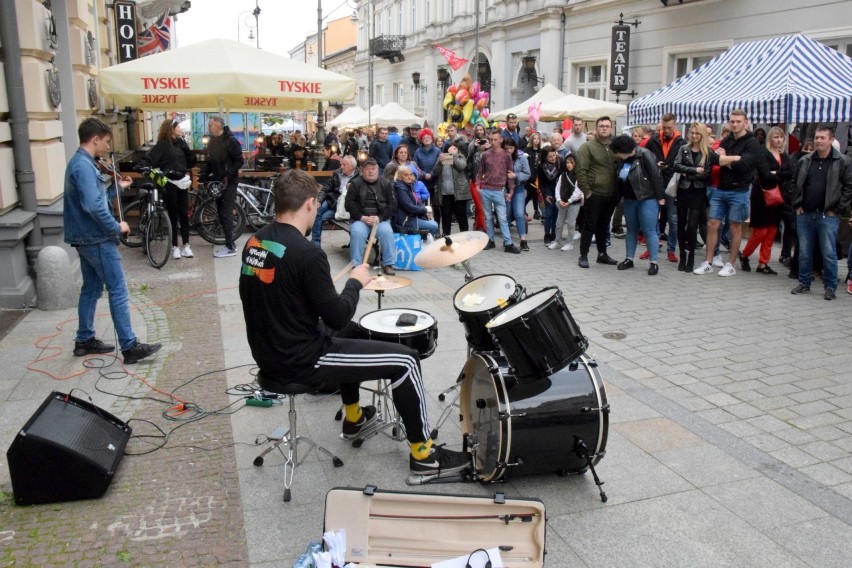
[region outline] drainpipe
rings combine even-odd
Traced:
[[[565,46],[566,20],[566,16],[563,8],[561,15],[560,40],[560,53],[558,69],[558,87],[561,91],[563,88],[564,60],[565,56],[564,52]]]
[[[136,126],[134,110],[130,106],[124,108],[126,126],[128,145],[128,150],[132,151],[137,148],[136,139]]]
[[[9,119],[13,145],[15,177],[21,202],[21,209],[26,212],[36,213],[33,223],[33,228],[26,237],[27,256],[32,267],[43,244],[43,238],[37,211],[37,202],[28,128],[28,119],[25,98],[20,43],[17,31],[16,2],[0,1],[0,41],[3,47],[5,58],[4,71],[9,109]]]

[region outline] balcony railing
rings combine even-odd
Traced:
[[[406,37],[397,35],[381,35],[370,40],[370,55],[387,59],[392,63],[405,60],[402,52],[405,48],[406,44]]]

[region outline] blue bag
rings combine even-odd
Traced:
[[[396,251],[396,258],[394,268],[401,270],[420,271],[423,269],[416,265],[414,260],[416,256],[422,248],[422,241],[419,232],[414,234],[406,234],[394,233],[394,239]]]

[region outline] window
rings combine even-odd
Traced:
[[[374,99],[373,104],[384,104],[384,90],[383,85],[375,85],[374,92]]]
[[[412,0],[410,5],[411,7],[411,23],[410,32],[414,34],[417,30],[417,6],[418,0]]]
[[[382,31],[382,27],[381,12],[377,10],[374,14],[373,31],[374,37],[381,35]]]
[[[424,105],[425,95],[425,91],[421,88],[417,88],[413,90],[415,94],[414,100],[414,104],[415,108],[422,108]]]
[[[397,34],[402,35],[404,34],[403,25],[403,10],[401,2],[397,2],[396,8],[397,12]]]
[[[607,92],[606,63],[595,63],[583,64],[575,66],[576,88],[576,94],[584,97],[601,100],[606,100],[607,96]]]
[[[717,54],[704,54],[700,55],[681,55],[675,56],[673,80],[682,77],[697,68],[712,60]]]
[[[359,100],[359,106],[362,108],[367,108],[368,104],[367,97],[366,87],[363,86],[359,87],[359,92],[358,96]]]
[[[426,0],[425,3],[425,10],[424,8],[425,15],[424,26],[428,26],[432,21],[431,10],[431,2],[430,0]]]
[[[456,16],[456,4],[455,0],[449,0],[449,15],[451,18]]]
[[[389,5],[386,11],[386,30],[387,35],[392,33],[392,29],[391,25],[392,21],[392,7],[390,6]]]
[[[394,98],[394,102],[399,103],[397,104],[404,105],[404,92],[403,85],[399,83],[394,83],[393,86]]]

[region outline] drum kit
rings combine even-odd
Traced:
[[[438,420],[439,427],[457,402],[466,451],[471,455],[471,468],[462,476],[410,476],[408,484],[471,480],[493,483],[514,476],[554,472],[562,476],[591,470],[602,500],[607,501],[594,467],[605,455],[610,411],[605,389],[596,361],[584,354],[589,343],[572,316],[558,287],[548,287],[531,294],[507,274],[490,274],[473,278],[467,262],[487,245],[487,235],[479,232],[462,232],[425,246],[415,259],[422,268],[436,268],[462,263],[467,271],[466,283],[455,292],[452,303],[464,328],[469,356],[454,386],[439,395],[441,401],[452,391],[458,391],[457,399]],[[432,355],[437,347],[438,331],[436,319],[424,311],[404,308],[384,309],[379,308],[358,320],[364,338],[403,344],[417,351],[422,360]],[[378,278],[364,288],[382,292],[411,285],[411,279],[396,276]],[[401,424],[396,416],[390,417],[396,439],[402,439]],[[393,407],[385,400],[386,409],[393,414]]]

